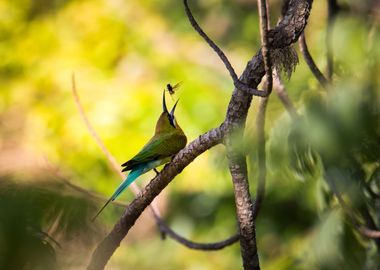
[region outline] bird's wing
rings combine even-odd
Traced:
[[[172,134],[168,134],[166,135],[161,135],[158,137],[154,136],[142,149],[139,153],[130,160],[122,164],[123,171],[127,171],[131,169],[136,165],[150,161],[159,159],[169,157],[175,154],[186,145],[179,145],[177,140],[182,139],[176,137],[180,135]]]

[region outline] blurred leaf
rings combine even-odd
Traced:
[[[318,226],[312,240],[312,244],[310,248],[306,253],[302,264],[304,269],[321,269],[325,270],[342,269],[351,269],[349,270],[363,269],[366,262],[365,254],[366,250],[361,244],[353,233],[349,226],[345,226],[343,222],[342,215],[339,210],[335,209],[325,214],[325,215]]]
[[[0,182],[0,268],[13,270],[32,269],[57,269],[56,256],[56,249],[63,247],[65,242],[75,238],[77,248],[83,245],[89,245],[93,243],[97,227],[89,220],[94,211],[93,203],[86,198],[73,194],[61,184],[47,180],[40,180],[36,182],[25,182],[16,181],[8,176],[2,176]]]
[[[293,122],[288,138],[289,149],[290,163],[291,168],[302,177],[306,175],[312,176],[316,169],[317,156],[315,152],[312,148],[309,138],[308,139],[309,134],[303,130],[303,125],[304,120],[302,118],[298,118]]]

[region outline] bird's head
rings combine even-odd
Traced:
[[[156,126],[156,133],[168,132],[173,131],[176,129],[182,131],[178,124],[174,115],[174,114],[178,101],[175,103],[171,111],[169,112],[166,105],[165,96],[165,90],[163,93],[163,111],[158,120]]]

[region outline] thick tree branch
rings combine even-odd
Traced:
[[[127,208],[125,212],[109,234],[98,246],[94,252],[88,269],[103,269],[110,257],[143,211],[149,204],[171,181],[180,172],[199,155],[208,149],[221,142],[227,131],[230,136],[237,128],[243,128],[252,98],[250,93],[235,88],[232,95],[227,111],[226,118],[223,124],[220,128],[213,129],[199,137],[178,153],[171,163],[164,168],[160,174],[156,176],[132,202]],[[305,27],[311,6],[312,0],[292,0],[289,4],[289,8],[284,18],[277,27],[269,31],[268,36],[269,45],[271,49],[286,47],[295,42]],[[240,79],[245,84],[252,88],[257,87],[265,73],[264,65],[261,50],[248,63]],[[233,172],[239,174],[238,168],[234,164],[230,164]],[[240,239],[244,238],[243,242],[250,243],[251,235],[248,237],[240,236]],[[254,220],[250,219],[249,227],[252,228]],[[248,186],[243,184],[240,186],[244,189]],[[246,211],[252,212],[252,203],[250,208]],[[241,162],[240,157],[236,161]]]
[[[163,237],[168,236],[172,239],[185,246],[191,249],[213,251],[222,249],[237,242],[239,239],[239,235],[235,234],[223,240],[216,242],[204,243],[196,242],[189,240],[175,232],[161,217],[155,217],[156,222]],[[76,191],[82,193],[95,199],[100,200],[104,202],[108,201],[108,198],[79,186],[72,183],[64,177],[54,171],[54,176],[58,178],[62,183]],[[118,201],[113,201],[112,204],[121,207],[125,208],[129,205],[127,203]]]
[[[254,218],[252,209],[254,209],[249,191],[249,185],[247,175],[247,170],[246,157],[236,149],[236,142],[232,141],[236,139],[240,141],[242,137],[242,130],[238,131],[240,135],[237,137],[235,132],[234,136],[230,136],[226,139],[227,155],[229,163],[229,167],[233,183],[237,216],[239,226],[241,253],[242,256],[244,269],[260,270],[256,241]]]
[[[254,218],[252,211],[253,209],[248,187],[248,181],[246,173],[246,162],[244,154],[234,153],[233,143],[231,141],[232,137],[238,141],[242,139],[242,135],[236,136],[236,131],[244,129],[246,119],[252,98],[247,92],[235,88],[227,112],[225,124],[228,128],[226,143],[229,157],[229,166],[234,185],[235,199],[240,232],[240,242],[243,261],[244,269],[259,269],[259,262],[257,253],[255,229]],[[282,48],[286,47],[295,42],[305,27],[311,6],[311,1],[300,1],[290,1],[287,12],[276,28],[273,29],[268,32],[268,42],[271,49]],[[248,64],[240,79],[244,83],[252,88],[256,88],[265,74],[265,67],[261,51],[259,51]]]
[[[115,250],[120,244],[121,240],[125,237],[129,230],[144,210],[153,200],[171,181],[178,174],[199,155],[210,148],[221,142],[223,134],[222,128],[215,128],[200,136],[179,152],[169,164],[165,166],[163,170],[154,178],[151,181],[135,199],[131,203],[127,208],[125,212],[116,224],[113,229],[107,236],[98,246],[94,252],[88,269],[94,270],[97,269],[103,269]]]
[[[287,6],[287,11],[277,26],[268,32],[268,45],[270,49],[276,49],[283,48],[289,46],[296,41],[304,29],[306,25],[308,19],[312,4],[313,0],[307,0],[299,1],[291,0]]]

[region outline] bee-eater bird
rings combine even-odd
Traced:
[[[163,96],[163,111],[156,124],[154,135],[142,149],[138,154],[128,161],[122,164],[122,172],[131,170],[128,175],[105,204],[99,211],[93,219],[94,220],[103,210],[108,204],[116,199],[133,181],[141,175],[163,164],[170,162],[171,158],[183,148],[186,146],[187,138],[175,119],[174,112],[177,106],[178,100],[173,107],[170,114],[167,109],[165,99],[165,90]]]

